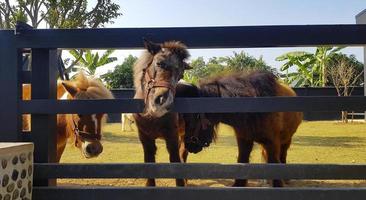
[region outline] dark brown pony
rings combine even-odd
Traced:
[[[145,108],[144,113],[134,114],[134,116],[138,130],[140,140],[142,144],[144,152],[144,162],[155,162],[156,147],[155,142],[156,138],[161,138],[165,140],[167,149],[169,153],[170,162],[180,162],[185,161],[188,153],[184,150],[183,141],[183,126],[179,132],[179,121],[178,114],[170,112],[174,99],[177,88],[178,81],[183,77],[183,71],[189,67],[185,61],[189,56],[186,46],[180,42],[173,41],[160,44],[145,41],[145,46],[146,50],[134,66],[134,84],[136,92],[134,98],[139,99],[144,99],[145,103]],[[177,178],[176,182],[177,186],[185,186],[185,181]],[[148,179],[146,185],[149,186],[155,186],[155,179]]]
[[[250,154],[252,150],[254,141],[261,144],[264,149],[264,156],[268,163],[286,163],[287,151],[291,143],[291,139],[302,120],[302,113],[298,112],[273,112],[271,113],[218,113],[196,114],[184,114],[185,128],[185,147],[189,152],[198,153],[205,147],[209,146],[216,136],[216,128],[219,123],[223,123],[230,126],[234,129],[238,146],[238,163],[248,163]],[[197,91],[198,96],[203,97],[250,97],[273,96],[296,96],[295,92],[289,87],[279,82],[272,73],[260,71],[245,73],[239,73],[217,77],[201,82]],[[246,186],[248,180],[236,180],[233,186]],[[283,187],[282,180],[273,180],[273,187]],[[196,87],[192,86],[193,90]]]

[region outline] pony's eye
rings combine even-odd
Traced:
[[[164,62],[157,62],[157,66],[163,69],[167,69],[168,67],[168,65]]]

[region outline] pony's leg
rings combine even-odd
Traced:
[[[134,123],[129,119],[128,123],[129,131],[133,131],[132,124]]]
[[[187,162],[188,153],[189,153],[185,148],[184,143],[182,138],[180,141],[179,148],[179,152],[181,160],[182,161],[185,163]]]
[[[282,163],[286,164],[287,162],[287,153],[289,146],[290,148],[291,141],[287,143],[281,145],[281,149],[280,158],[281,163]]]
[[[238,147],[238,163],[249,163],[249,157],[253,147],[253,141],[249,141],[245,139],[237,137],[236,136]],[[247,185],[247,180],[245,179],[236,179],[233,185],[235,187],[243,187]]]
[[[125,115],[123,114],[121,114],[121,118],[122,132],[125,132],[126,128],[125,130],[126,122]]]
[[[280,158],[280,146],[279,142],[273,141],[272,141],[263,145],[267,153],[268,159],[267,157],[267,162],[270,163],[281,163]],[[274,181],[273,179],[273,187],[283,187],[283,182],[284,181],[275,179]]]
[[[66,141],[65,143],[59,144],[57,144],[57,151],[56,158],[56,162],[59,163],[62,155],[64,151],[66,146]]]
[[[140,132],[139,133],[139,138],[142,144],[144,152],[144,162],[147,163],[155,163],[155,156],[157,148],[155,143],[155,139],[151,139],[149,138],[144,134]],[[148,179],[146,183],[146,186],[154,186],[156,185],[155,180],[156,179]]]
[[[176,136],[173,136],[165,138],[166,142],[166,146],[169,153],[169,158],[171,163],[178,163],[182,162],[181,157],[180,159],[179,144],[177,134],[174,135]],[[185,186],[186,184],[184,179],[176,179],[176,185],[179,186]]]
[[[281,149],[280,158],[281,163],[282,163],[286,164],[287,162],[287,153],[289,146],[290,148],[291,141],[287,143],[281,145]],[[290,180],[289,179],[285,179],[284,182],[287,184],[289,184]]]
[[[188,155],[189,153],[185,148],[183,140],[180,140],[179,152],[181,161],[183,161],[185,164],[187,161]],[[186,185],[188,182],[188,180],[186,179],[184,179]]]

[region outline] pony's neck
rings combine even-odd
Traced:
[[[153,57],[151,54],[146,51],[145,51],[140,58],[139,58],[134,66],[134,73],[133,75],[134,79],[135,93],[135,97],[133,98],[144,98],[145,88],[145,83],[144,78],[145,80],[145,74],[144,69],[148,67],[151,64]]]

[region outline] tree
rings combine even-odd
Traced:
[[[334,55],[345,47],[317,47],[316,51],[313,53],[303,51],[299,51],[289,52],[282,55],[276,58],[276,61],[286,61],[283,65],[280,70],[285,73],[285,82],[289,84],[293,84],[297,87],[306,85],[313,86],[326,86],[327,82],[327,64],[333,54]],[[295,65],[297,69],[294,71],[290,69]]]
[[[209,77],[216,74],[222,73],[226,71],[225,67],[222,63],[222,61],[221,57],[214,57],[210,58],[208,62],[206,63],[203,58],[204,57],[198,57],[197,59],[193,59],[190,64],[191,68],[190,70],[185,71],[184,77],[183,79],[194,84],[198,83],[199,79],[206,77]]]
[[[36,29],[43,22],[50,28],[96,28],[108,23],[114,23],[111,21],[121,15],[119,11],[120,6],[114,3],[110,0],[97,0],[97,3],[89,11],[87,8],[88,0],[18,0],[12,5],[8,0],[4,0],[6,1],[0,4],[0,27],[9,29],[14,27],[14,21],[20,18],[15,16],[20,13],[25,16],[26,20],[30,20],[31,26]]]
[[[9,0],[4,0],[6,1],[0,4],[0,28],[4,29],[14,28],[16,21],[21,21],[26,22],[29,20],[33,28],[38,28],[41,23],[43,23],[48,27],[52,29],[55,28],[95,28],[102,27],[108,23],[113,23],[113,19],[117,18],[118,16],[122,15],[119,11],[120,6],[112,2],[112,0],[97,0],[96,4],[88,9],[88,0],[17,0],[12,5]],[[65,71],[75,71],[74,66],[83,56],[84,51],[80,50],[78,51],[74,51],[74,54],[78,54],[77,59],[70,64]],[[61,61],[62,52],[61,50],[57,52]]]
[[[338,96],[350,96],[356,83],[359,82],[360,77],[363,75],[363,70],[359,71],[358,70],[356,66],[356,65],[360,65],[360,64],[354,56],[349,57],[343,54],[340,54],[336,56],[333,56],[333,58],[329,64],[328,72],[330,79],[334,85],[336,89]],[[347,111],[342,111],[342,121],[346,123],[348,122],[347,115]]]
[[[341,53],[338,53],[331,55],[328,63],[328,74],[329,74],[333,67],[338,66],[340,62],[340,61],[344,62],[347,66],[352,67],[355,74],[363,74],[364,70],[364,64],[358,60],[357,59],[352,53],[352,55],[348,55]],[[359,86],[363,84],[364,82],[364,76],[360,75],[361,76],[357,76],[357,77],[352,84],[352,86]],[[328,80],[327,81],[329,85],[335,85],[333,82],[332,77],[330,76],[328,76]]]
[[[126,58],[125,58],[122,64],[115,67],[114,71],[111,71],[101,76],[102,80],[104,80],[110,88],[133,88],[133,67],[138,58],[131,55],[130,55]]]
[[[242,51],[240,53],[234,52],[234,55],[232,56],[223,57],[222,60],[231,71],[239,71],[257,69],[269,71],[274,72],[276,72],[276,70],[267,65],[263,59],[262,56],[258,59],[255,58]]]
[[[83,69],[91,76],[95,75],[96,70],[97,68],[113,62],[117,60],[117,57],[111,57],[111,54],[115,51],[111,49],[107,50],[107,52],[106,50],[100,58],[98,52],[94,54],[91,50],[86,50],[84,54],[79,52],[76,50],[70,50],[69,53],[74,57],[77,62],[81,67]],[[81,58],[80,55],[84,55]],[[71,67],[67,69],[71,70]]]
[[[210,58],[207,64],[202,57],[200,57],[191,61],[190,65],[192,68],[191,70],[187,70],[184,75],[184,80],[193,83],[197,83],[199,79],[200,79],[214,75],[219,74],[250,70],[256,69],[265,70],[272,72],[277,75],[277,71],[273,68],[267,65],[261,57],[257,59],[243,52],[237,53],[235,51],[233,56],[221,57],[214,57]]]

